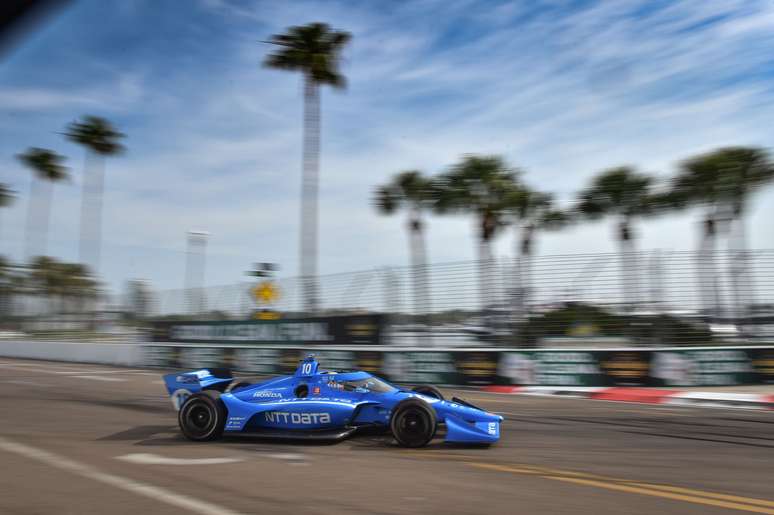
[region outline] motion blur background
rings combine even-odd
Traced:
[[[531,346],[573,339],[585,344],[662,345],[766,342],[774,336],[774,254],[772,166],[769,154],[774,10],[769,2],[523,2],[366,4],[205,0],[187,3],[133,2],[6,2],[0,72],[0,147],[2,287],[0,323],[7,334],[85,338],[135,334],[153,318],[248,319],[267,311],[278,317],[375,313],[387,315],[392,343],[417,343],[416,334],[439,333],[444,344]],[[268,281],[271,292],[262,300],[253,288]],[[310,57],[324,55],[322,68]]]

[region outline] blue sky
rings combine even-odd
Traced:
[[[414,2],[129,1],[83,0],[74,4],[24,39],[0,64],[0,179],[20,193],[16,204],[0,213],[0,250],[21,260],[30,175],[13,157],[29,146],[48,147],[68,156],[74,180],[55,189],[49,251],[64,260],[76,260],[83,152],[57,135],[68,122],[86,113],[109,117],[127,136],[128,153],[107,163],[102,276],[116,290],[129,278],[145,278],[157,289],[182,286],[186,231],[193,228],[211,232],[205,281],[210,285],[237,282],[252,261],[280,262],[283,275],[294,275],[297,267],[302,94],[298,75],[263,69],[260,64],[268,48],[259,41],[291,25],[322,21],[354,34],[341,67],[350,82],[346,92],[323,91],[323,126],[320,213],[320,267],[322,274],[408,263],[404,219],[378,216],[369,203],[373,188],[401,169],[418,169],[437,174],[465,153],[497,153],[524,170],[524,181],[567,202],[597,171],[626,163],[666,177],[681,159],[722,145],[770,145],[774,131],[774,3],[758,1],[546,1],[490,2],[423,0]],[[432,262],[474,259],[473,223],[465,217],[431,217],[428,223],[429,253]],[[585,253],[615,250],[611,223],[599,222],[539,237],[540,254]],[[695,247],[697,212],[638,225],[641,248],[688,249]],[[774,187],[755,197],[748,222],[752,247],[774,249]],[[496,255],[511,255],[514,236],[506,231],[497,241]]]

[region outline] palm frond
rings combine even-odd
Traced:
[[[347,32],[333,30],[325,23],[312,23],[304,26],[295,26],[288,28],[287,33],[274,35],[267,41],[273,45],[280,47],[277,51],[267,55],[264,61],[264,66],[277,69],[295,71],[302,71],[306,76],[317,84],[324,84],[339,88],[346,88],[346,79],[338,70],[340,54],[344,47],[351,39],[351,35]]]
[[[125,149],[118,141],[126,136],[115,129],[109,121],[103,118],[95,116],[85,116],[81,121],[77,120],[69,124],[64,135],[72,142],[85,146],[97,154],[106,155],[114,155],[122,153]]]
[[[19,160],[33,172],[38,178],[54,182],[62,181],[69,178],[69,173],[67,168],[62,165],[65,158],[51,150],[33,147],[29,149],[25,152],[17,156]]]

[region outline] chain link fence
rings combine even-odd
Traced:
[[[564,346],[697,345],[771,342],[774,338],[774,250],[704,252],[660,251],[509,258],[436,264],[419,271],[410,267],[384,267],[356,272],[326,275],[319,278],[321,304],[319,316],[384,313],[389,321],[388,342],[399,345],[454,346],[510,345],[515,346]],[[103,296],[100,300],[69,313],[56,310],[63,304],[41,295],[4,295],[0,327],[7,332],[69,332],[77,334],[98,330],[113,334],[149,319],[248,319],[265,310],[277,313],[284,318],[304,317],[301,281],[295,278],[255,280],[220,286]],[[252,289],[263,280],[269,280],[279,293],[275,301],[265,305],[256,300]]]
[[[548,256],[434,264],[419,273],[410,267],[387,267],[320,277],[321,315],[383,313],[389,316],[391,342],[408,344],[479,345],[483,344],[620,346],[650,344],[666,345],[763,342],[774,339],[774,251],[760,251],[706,253],[667,251]],[[251,293],[256,281],[192,290],[159,291],[153,295],[152,316],[228,319],[250,318],[261,309],[275,310],[287,318],[304,317],[300,281],[291,278],[272,280],[280,294],[275,303],[258,304]]]

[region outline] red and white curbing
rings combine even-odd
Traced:
[[[701,392],[631,387],[581,387],[537,386],[490,386],[482,388],[484,392],[492,393],[542,396],[559,396],[621,402],[628,402],[685,406],[691,406],[756,409],[763,410],[774,410],[774,395],[768,394]]]

